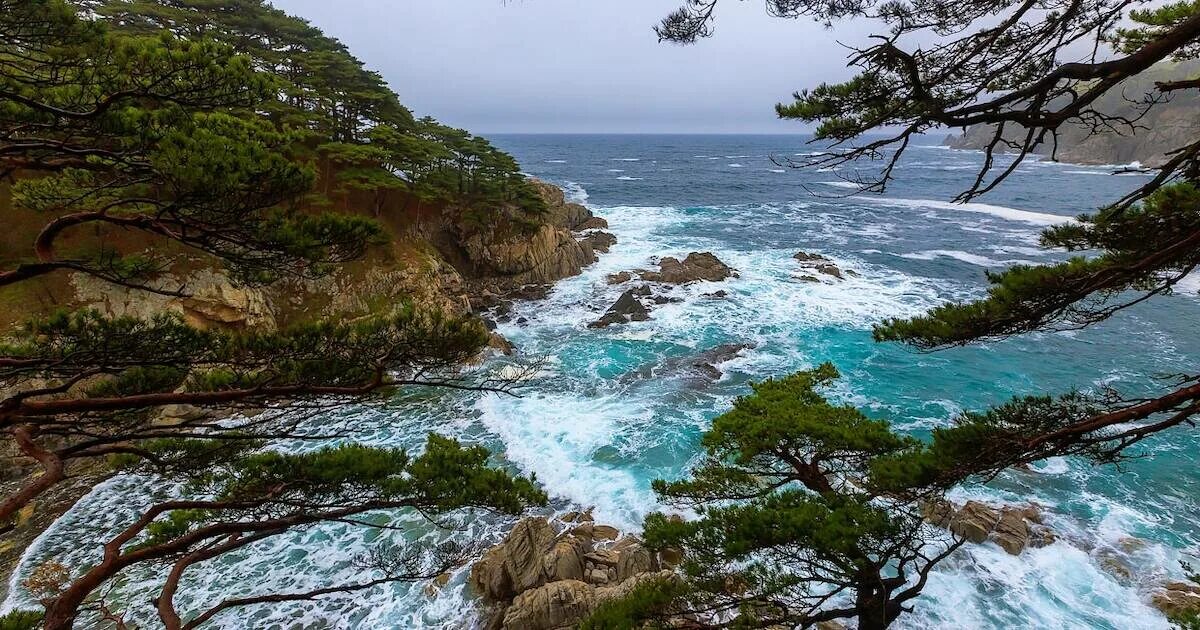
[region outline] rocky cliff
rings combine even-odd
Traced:
[[[1103,113],[1138,121],[1135,130],[1123,127],[1097,132],[1080,123],[1066,124],[1060,131],[1056,158],[1062,162],[1082,164],[1126,164],[1138,162],[1145,166],[1156,166],[1165,161],[1167,152],[1193,141],[1200,128],[1200,95],[1193,91],[1180,92],[1165,102],[1156,104],[1143,114],[1143,107],[1138,103],[1144,95],[1155,93],[1154,82],[1194,77],[1200,70],[1200,62],[1161,64],[1144,73],[1125,82],[1099,99],[1094,108]],[[960,134],[949,136],[944,143],[954,148],[983,150],[991,140],[994,128],[989,125],[970,127]],[[1013,128],[1009,137],[1014,139],[1025,136],[1021,128]],[[1037,149],[1038,154],[1048,154],[1054,147],[1045,145]]]
[[[457,314],[476,312],[509,296],[538,297],[558,280],[578,274],[616,239],[599,229],[608,225],[582,205],[567,201],[559,188],[543,182],[534,182],[547,207],[545,214],[516,228],[467,227],[456,220],[457,213],[451,207],[401,230],[394,230],[392,242],[361,260],[339,267],[333,274],[316,280],[291,280],[267,287],[236,286],[221,270],[201,263],[176,265],[172,271],[157,280],[165,287],[185,287],[189,297],[173,297],[119,287],[81,275],[70,276],[68,291],[59,290],[53,301],[56,306],[91,306],[110,316],[147,316],[162,312],[175,312],[193,325],[203,328],[276,328],[292,322],[321,317],[356,318],[374,313],[406,299]],[[502,217],[512,209],[497,208],[496,214]]]

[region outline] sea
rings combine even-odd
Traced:
[[[1195,371],[1200,355],[1200,281],[1189,277],[1174,294],[1151,300],[1088,329],[1033,334],[930,353],[872,340],[871,327],[885,319],[918,315],[940,304],[979,298],[988,286],[986,274],[1014,265],[1052,263],[1066,254],[1038,247],[1039,231],[1111,202],[1146,180],[1142,174],[1113,174],[1121,165],[1081,166],[1030,158],[1000,188],[973,203],[953,204],[984,158],[977,151],[948,149],[932,136],[907,149],[885,194],[863,194],[852,182],[875,171],[875,162],[829,170],[797,170],[790,165],[826,149],[803,135],[503,135],[490,138],[520,161],[525,172],[558,185],[609,223],[619,242],[581,275],[559,282],[545,301],[519,303],[499,331],[520,349],[516,360],[542,360],[540,375],[517,396],[422,390],[401,393],[384,405],[344,407],[312,420],[314,426],[352,430],[360,443],[419,448],[431,430],[492,449],[496,464],[536,478],[552,498],[545,515],[593,507],[596,519],[634,533],[647,512],[664,509],[650,488],[652,479],[678,479],[696,460],[701,432],[754,382],[832,361],[843,375],[828,395],[919,437],[968,410],[981,410],[1016,396],[1114,388],[1130,396],[1166,388],[1169,375]],[[1200,556],[1200,474],[1197,431],[1186,426],[1150,439],[1137,448],[1141,456],[1118,467],[1059,457],[952,491],[951,499],[1037,504],[1058,541],[1013,557],[994,544],[967,545],[939,567],[899,628],[1169,628],[1168,621],[1149,604],[1154,589]],[[274,591],[298,591],[365,578],[358,559],[369,549],[455,540],[485,545],[500,541],[514,519],[485,513],[449,515],[433,525],[414,513],[378,513],[368,517],[388,530],[336,523],[297,531],[190,570],[177,601],[182,611],[203,609],[226,597]],[[231,629],[470,628],[479,622],[462,567],[444,587],[400,583],[312,601],[261,606],[223,614],[212,626]],[[29,548],[12,585],[43,561],[55,560],[77,569],[95,560],[100,542],[151,500],[179,490],[154,479],[122,475],[98,486]],[[675,302],[655,307],[650,320],[600,329],[587,328],[623,291],[606,283],[607,274],[654,266],[658,258],[708,251],[739,271],[737,279],[673,288]],[[141,627],[158,627],[151,602],[162,567],[145,567],[122,577],[106,597]],[[719,365],[720,379],[699,378],[676,368],[691,357],[723,344],[754,345]],[[793,255],[800,251],[823,254],[858,275],[809,283]],[[4,607],[30,606],[28,596],[15,587]],[[274,449],[316,448],[310,443],[278,443]],[[502,369],[509,359],[497,358],[478,369]]]

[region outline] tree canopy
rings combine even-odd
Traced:
[[[536,214],[540,207],[514,160],[478,137],[412,116],[380,78],[320,31],[261,2],[66,2],[62,0],[0,0],[0,179],[12,192],[12,212],[34,217],[39,227],[29,250],[0,255],[0,287],[36,282],[53,273],[78,273],[134,290],[187,299],[189,287],[166,285],[163,274],[185,253],[224,268],[238,284],[263,284],[288,276],[314,278],[362,255],[386,233],[367,211],[333,212],[327,196],[341,185],[382,193],[399,190],[461,210],[515,203]],[[110,317],[87,308],[36,315],[0,339],[0,428],[16,454],[39,467],[0,503],[0,520],[8,531],[22,510],[87,463],[183,483],[184,496],[155,505],[103,544],[102,559],[90,567],[50,567],[31,579],[45,608],[44,628],[68,628],[89,614],[118,618],[99,594],[135,563],[166,563],[171,568],[154,603],[164,628],[194,628],[240,606],[295,601],[436,574],[462,559],[465,549],[382,549],[361,560],[365,581],[298,593],[270,593],[222,601],[205,610],[176,611],[174,596],[188,568],[293,528],[333,520],[374,527],[353,517],[368,511],[410,509],[429,516],[475,507],[513,514],[546,498],[531,482],[489,466],[487,451],[431,435],[421,452],[355,446],[352,431],[317,435],[304,423],[309,416],[331,406],[381,398],[399,386],[428,386],[508,392],[516,379],[465,374],[461,367],[483,349],[489,334],[478,319],[402,304],[351,322],[315,320],[278,330],[197,329],[176,316]],[[308,453],[277,452],[273,439],[337,442]],[[203,411],[165,420],[158,412],[175,404]],[[272,408],[256,415],[238,412],[261,407]]]

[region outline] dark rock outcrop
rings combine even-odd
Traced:
[[[650,292],[648,287],[643,286],[625,291],[600,319],[589,324],[589,328],[604,328],[614,324],[625,323],[632,321],[644,321],[650,319],[649,311],[638,298],[642,296],[648,296]]]
[[[736,277],[736,271],[721,261],[714,255],[708,252],[691,252],[682,261],[673,257],[664,257],[659,264],[660,269],[656,272],[644,271],[640,273],[642,280],[672,284],[685,284],[702,280],[715,282],[724,280],[731,277]]]
[[[802,268],[809,273],[798,274],[795,278],[803,282],[817,283],[821,281],[817,274],[822,274],[842,281],[848,276],[857,277],[857,273],[849,269],[843,270],[829,258],[820,254],[800,251],[794,254],[793,258],[800,262]]]

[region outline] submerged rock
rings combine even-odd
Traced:
[[[635,379],[666,378],[677,378],[694,381],[698,385],[706,385],[721,378],[723,373],[717,366],[738,357],[742,352],[756,347],[755,343],[730,343],[719,345],[696,354],[682,357],[674,357],[657,364],[643,366],[637,370],[626,375],[622,379],[623,383]]]

